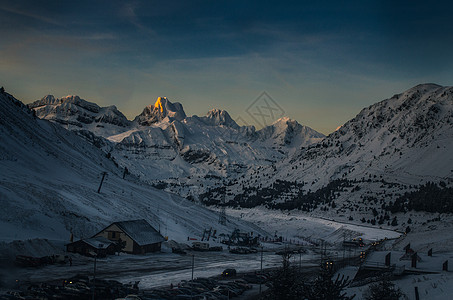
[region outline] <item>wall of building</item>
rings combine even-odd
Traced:
[[[120,239],[126,242],[126,246],[124,247],[122,251],[132,253],[134,250],[134,241],[121,230],[117,225],[113,224],[108,227],[98,234],[95,236],[102,236],[112,241],[116,242]],[[115,237],[111,237],[113,232],[115,233]]]

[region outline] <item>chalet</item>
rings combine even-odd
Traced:
[[[87,256],[92,256],[94,252],[99,257],[105,257],[106,255],[110,255],[115,253],[115,243],[103,237],[94,237],[87,239],[82,239],[78,241],[73,242],[66,245],[67,252],[78,253]]]
[[[165,241],[164,237],[157,231],[145,220],[141,219],[142,220],[136,220],[117,222],[113,223],[94,236],[95,237],[103,237],[115,243],[122,242],[124,246],[122,249],[123,252],[134,254],[143,254],[149,252],[153,252],[160,251],[162,242]]]

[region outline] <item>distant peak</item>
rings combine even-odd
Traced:
[[[77,95],[68,95],[66,96],[61,98],[61,101],[80,101],[80,100],[88,102],[88,101],[81,98]]]
[[[44,100],[55,100],[55,99],[54,95],[49,94],[45,96],[41,99]]]
[[[281,125],[290,126],[303,126],[295,120],[292,119],[286,116],[285,116],[278,119],[269,126],[277,126]]]
[[[167,117],[180,121],[187,117],[181,103],[177,102],[172,103],[165,97],[158,97],[154,105],[147,105],[141,114],[134,119],[138,124],[146,126],[159,122],[163,120]]]
[[[282,123],[293,122],[298,122],[294,120],[293,120],[286,116],[282,117],[276,120],[273,124]]]
[[[222,125],[234,128],[239,128],[239,125],[234,121],[226,110],[218,109],[213,109],[208,112],[206,116],[201,118],[205,124],[214,126],[217,125]]]
[[[209,111],[208,112],[206,116],[209,117],[214,116],[218,116],[222,115],[230,117],[229,113],[227,111],[220,109],[212,109]]]
[[[166,102],[168,101],[166,97],[158,97],[154,105],[155,109],[161,110],[160,111],[162,114],[164,110],[164,107],[165,103],[163,106],[162,102]]]

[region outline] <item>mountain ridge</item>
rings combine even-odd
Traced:
[[[300,146],[317,142],[325,136],[288,118],[282,119],[267,127],[257,130],[252,126],[239,126],[224,109],[212,109],[204,116],[187,117],[181,104],[177,102],[173,103],[165,97],[158,97],[155,103],[146,107],[133,121],[123,122],[124,126],[116,126],[115,122],[103,123],[101,118],[95,113],[104,109],[93,103],[77,98],[68,102],[72,105],[76,102],[77,107],[67,106],[65,100],[57,100],[52,96],[48,96],[29,105],[38,117],[48,119],[67,127],[99,145],[107,152],[116,157],[120,164],[127,167],[133,173],[145,180],[155,180],[175,178],[182,175],[188,179],[195,170],[201,178],[214,175],[221,178],[241,171],[244,167],[248,168],[261,164],[267,164],[291,155]],[[92,112],[88,113],[78,106],[89,106]],[[90,123],[82,121],[91,115]],[[159,174],[147,170],[161,170]],[[173,164],[169,169],[168,163]]]

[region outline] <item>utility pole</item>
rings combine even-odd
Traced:
[[[221,210],[219,216],[219,224],[224,225],[226,225],[226,221],[227,221],[226,217],[225,204],[225,200],[226,188],[225,186],[224,193],[222,196],[222,197],[221,206],[222,204]]]
[[[302,253],[301,249],[299,249],[299,274],[301,271],[301,259]]]
[[[96,286],[95,282],[96,278],[96,265],[97,253],[93,252],[90,252],[90,254],[94,256],[94,262],[93,279],[93,283],[92,300],[96,299],[95,298],[95,290]]]
[[[192,272],[191,279],[193,282],[194,276],[194,255],[192,255]]]
[[[97,193],[100,193],[101,188],[106,175],[107,175],[107,172],[102,172],[102,178],[98,189]]]
[[[260,275],[264,274],[263,273],[263,246],[261,246],[261,256],[260,271]],[[260,281],[259,290],[259,291],[260,296],[262,291],[261,286],[261,279]]]

